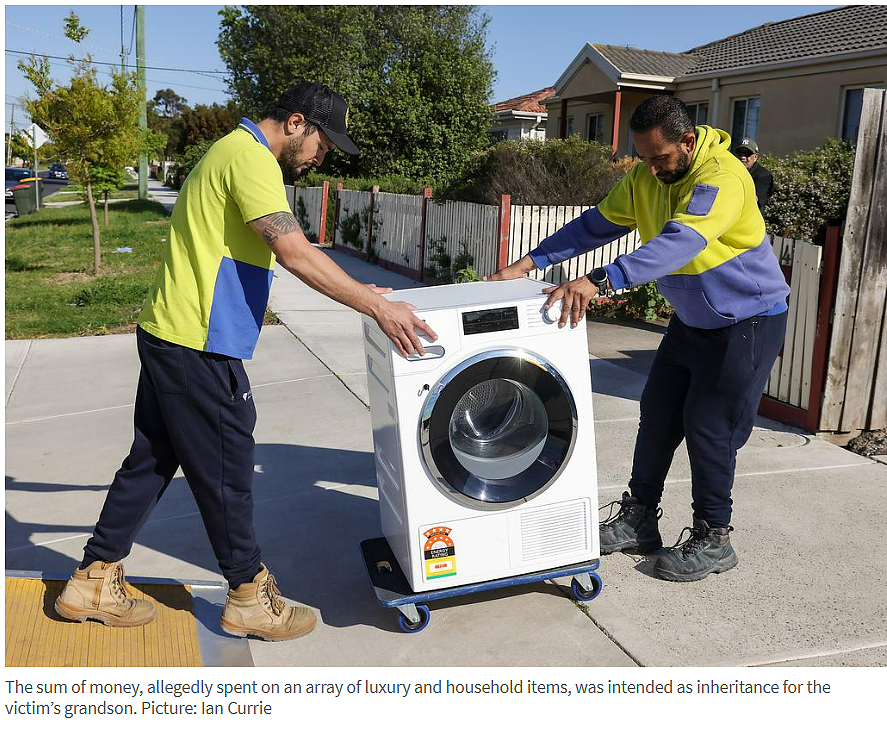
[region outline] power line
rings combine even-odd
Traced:
[[[214,71],[200,70],[172,67],[150,66],[144,66],[145,69],[178,72],[186,72],[204,75],[221,80],[225,80],[209,75],[214,74],[226,74],[229,72],[223,71]],[[6,54],[7,53],[25,56],[35,55],[57,60],[68,61],[73,60],[68,57],[64,57],[38,52],[27,52],[11,49],[5,49]],[[104,62],[91,59],[73,58],[74,61],[84,62],[108,66],[118,66],[118,63]],[[139,68],[134,64],[123,64],[128,68]]]

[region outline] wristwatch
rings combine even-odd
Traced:
[[[590,273],[586,275],[588,280],[598,288],[600,294],[604,295],[610,293],[610,287],[608,279],[608,275],[605,268],[601,267],[598,267],[593,269]]]

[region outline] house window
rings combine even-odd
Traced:
[[[604,134],[603,125],[604,118],[603,114],[588,115],[587,136],[587,140],[602,143]]]
[[[707,124],[708,110],[709,106],[707,102],[700,102],[698,103],[686,105],[694,126]]]
[[[758,134],[760,107],[760,97],[752,97],[741,99],[735,99],[733,103],[733,120],[731,136],[733,141],[737,141],[746,138],[756,139]]]
[[[490,136],[491,144],[494,145],[500,142],[504,141],[508,139],[508,134],[507,130],[495,130],[490,132]]]
[[[569,137],[574,134],[574,117],[571,116],[567,117],[566,132],[566,136]]]
[[[844,93],[841,136],[842,140],[857,141],[859,130],[864,90],[866,88],[883,88],[883,84],[873,84],[864,87],[845,89]]]

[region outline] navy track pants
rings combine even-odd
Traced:
[[[143,526],[180,466],[192,491],[222,573],[232,588],[251,581],[260,569],[260,552],[253,533],[253,496],[255,408],[248,379],[240,359],[194,350],[161,340],[138,327],[136,336],[141,369],[136,396],[133,445],[110,487],[94,533],[86,545],[83,566],[97,560],[113,562],[128,556],[138,530]]]
[[[629,487],[632,495],[646,506],[658,506],[675,450],[686,439],[692,475],[692,505],[694,517],[705,520],[713,527],[728,527],[732,512],[732,491],[737,451],[749,439],[760,400],[772,367],[784,341],[788,313],[772,316],[756,316],[727,327],[711,330],[689,327],[674,315],[658,350],[641,398],[639,427]]]

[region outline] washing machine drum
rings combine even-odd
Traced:
[[[432,389],[424,410],[420,427],[420,440],[426,468],[442,489],[457,500],[478,506],[501,507],[532,499],[550,486],[568,460],[575,441],[576,425],[575,404],[566,383],[552,365],[538,356],[520,351],[492,351],[467,360],[451,371]]]

